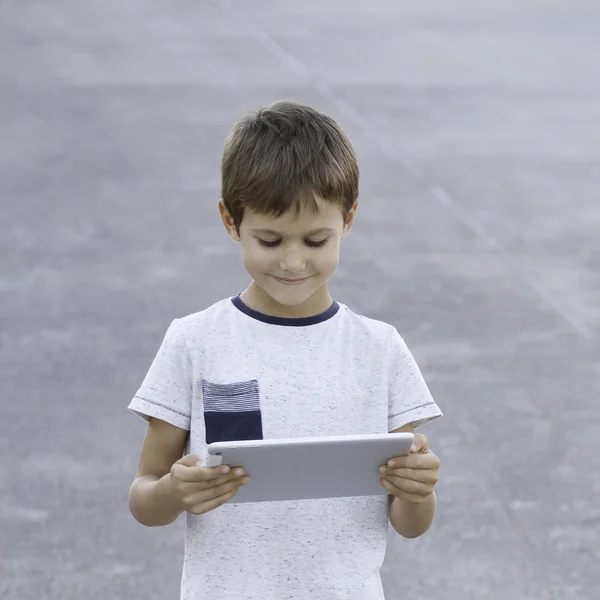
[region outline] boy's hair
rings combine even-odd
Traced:
[[[280,101],[248,115],[236,123],[226,141],[222,161],[222,201],[232,217],[238,231],[246,208],[258,213],[279,216],[293,208],[297,214],[303,205],[316,209],[315,195],[340,206],[344,219],[358,197],[359,170],[355,151],[348,138],[334,119],[308,106],[288,101]]]

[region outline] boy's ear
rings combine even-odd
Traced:
[[[218,208],[223,222],[224,227],[229,235],[234,241],[239,242],[240,238],[237,230],[235,226],[234,219],[226,208],[222,199],[220,199],[218,204]]]
[[[345,220],[343,233],[342,240],[347,236],[351,229],[358,209],[358,200],[356,200],[354,204],[348,213]]]

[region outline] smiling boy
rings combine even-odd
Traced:
[[[441,415],[410,352],[393,326],[358,315],[329,295],[328,281],[338,266],[340,246],[352,227],[357,212],[359,170],[351,142],[333,119],[309,107],[290,102],[279,102],[239,120],[226,141],[222,164],[222,197],[218,206],[227,234],[241,246],[243,261],[252,281],[240,295],[225,299],[200,312],[173,321],[143,383],[128,408],[149,421],[138,470],[130,492],[130,511],[141,524],[153,526],[170,524],[184,511],[187,518],[185,553],[181,590],[181,600],[333,600],[381,600],[383,596],[379,571],[385,554],[388,522],[405,538],[424,534],[434,518],[439,461],[423,436],[416,434],[414,452],[382,467],[383,496],[263,503],[235,504],[235,494],[241,485],[253,485],[246,475],[225,467],[203,468],[207,445],[214,441],[366,434],[409,431]],[[281,486],[294,473],[281,473]]]

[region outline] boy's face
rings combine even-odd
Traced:
[[[293,211],[277,217],[259,214],[246,209],[238,234],[233,224],[233,220],[220,201],[219,208],[226,228],[230,236],[241,244],[244,265],[253,280],[251,287],[245,292],[256,309],[272,314],[308,316],[327,310],[331,303],[326,283],[337,268],[341,241],[349,232],[356,210],[356,204],[344,222],[342,211],[339,206],[317,198],[318,211],[314,211],[308,207],[302,207],[298,215]]]

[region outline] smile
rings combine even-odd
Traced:
[[[285,285],[298,285],[310,278],[309,277],[294,279],[282,278],[273,276],[279,282]]]

